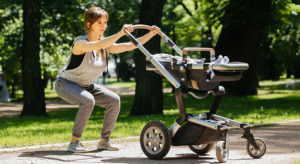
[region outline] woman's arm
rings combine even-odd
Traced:
[[[108,48],[110,54],[111,53],[121,53],[127,51],[134,50],[132,49],[138,48],[131,42],[126,42],[128,43],[123,43],[117,44],[115,43]],[[153,26],[153,30],[151,31],[147,34],[137,39],[140,44],[142,45],[146,43],[148,41],[154,36],[158,33],[160,32],[160,28],[159,28],[155,26]]]
[[[92,51],[100,49],[103,49],[108,47],[112,45],[121,37],[125,35],[125,29],[126,29],[130,32],[134,31],[133,30],[131,26],[132,25],[124,25],[121,31],[116,34],[105,38],[98,41],[90,42],[89,42],[85,40],[81,40],[74,42],[73,53],[76,54],[82,54],[86,52]]]

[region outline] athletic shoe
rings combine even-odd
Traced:
[[[74,142],[69,144],[69,146],[67,150],[71,152],[78,153],[88,152],[88,150],[81,144],[79,140],[75,140]]]
[[[100,150],[104,150],[102,149],[107,150],[113,151],[117,151],[120,149],[115,145],[113,144],[111,140],[107,139],[99,142],[97,148]]]

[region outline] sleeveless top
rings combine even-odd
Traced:
[[[71,81],[82,87],[86,87],[92,84],[95,79],[101,76],[102,73],[105,69],[107,65],[106,61],[103,58],[100,51],[99,57],[100,58],[96,57],[96,51],[94,51],[86,52],[82,61],[80,65],[77,67],[73,69],[66,70],[66,69],[70,63],[72,55],[72,48],[71,51],[69,59],[65,66],[59,70],[59,76],[66,79]],[[88,40],[83,36],[79,36],[74,40],[73,45],[76,41],[83,40]],[[106,54],[106,59],[108,55],[108,50],[106,47],[104,51]]]

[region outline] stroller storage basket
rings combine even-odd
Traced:
[[[172,144],[173,146],[188,145],[194,145],[207,144],[214,143],[218,142],[220,138],[218,137],[220,136],[222,132],[221,131],[217,131],[203,126],[188,122],[180,128],[172,139]]]

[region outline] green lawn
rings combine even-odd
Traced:
[[[277,122],[291,120],[300,120],[300,90],[293,91],[289,90],[285,90],[279,85],[262,86],[259,91],[264,94],[252,96],[237,97],[229,96],[224,96],[218,112],[221,115],[238,121],[252,123],[250,124]],[[10,118],[0,120],[0,148],[19,147],[33,145],[49,144],[69,142],[71,137],[73,124],[78,108],[49,113],[49,117],[37,117]],[[164,93],[164,110],[162,115],[128,116],[133,102],[133,97],[121,97],[121,111],[114,130],[111,137],[115,138],[133,136],[139,136],[142,129],[145,124],[151,121],[156,120],[164,122],[169,128],[178,116],[178,111],[174,95],[170,93]],[[95,107],[81,140],[96,140],[100,138],[100,133],[102,126],[105,109],[95,106]],[[201,101],[190,96],[184,99],[188,113],[200,113],[209,111],[214,96],[210,95]],[[46,89],[46,97],[56,97],[53,90]],[[132,87],[134,82],[129,82],[128,85]]]
[[[300,164],[300,160],[296,161],[295,161],[290,164]]]

